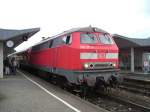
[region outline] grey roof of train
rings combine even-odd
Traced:
[[[108,33],[108,32],[96,27],[92,27],[91,26],[87,27],[75,28],[73,28],[71,29],[63,32],[57,35],[50,37],[47,38],[32,46],[35,46],[43,43],[49,40],[56,38],[56,37],[68,34],[75,32],[80,32],[78,31],[83,32],[97,32]]]
[[[30,37],[36,33],[41,29],[39,28],[33,28],[31,29],[17,30],[4,29],[0,29],[0,41],[3,41],[8,40],[15,37],[22,36],[26,35],[26,36]]]
[[[65,31],[63,32],[68,33],[70,33],[79,31],[84,32],[98,32],[109,33],[99,28],[95,27],[93,27],[89,26],[89,27],[75,28]]]
[[[113,35],[113,36],[116,42],[119,43],[120,40],[121,42],[121,40],[125,42],[126,41],[129,43],[133,44],[129,46],[126,45],[126,47],[145,47],[150,46],[150,38],[139,39],[135,38],[130,38],[116,34]],[[123,45],[122,44],[122,46],[123,46]]]

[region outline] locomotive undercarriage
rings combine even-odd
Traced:
[[[107,90],[107,88],[114,87],[118,86],[118,85],[120,82],[120,77],[118,73],[118,70],[114,69],[109,70],[105,70],[83,71],[70,71],[61,69],[53,68],[55,69],[51,68],[44,69],[41,67],[33,66],[33,65],[27,70],[31,70],[31,68],[33,68],[44,72],[39,72],[40,74],[41,75],[45,77],[46,75],[50,80],[51,82],[60,86],[63,88],[65,88],[71,90],[80,91],[82,93],[86,94],[88,89],[91,88],[95,90]],[[37,72],[35,69],[34,72],[35,70],[37,74]],[[27,68],[27,66],[24,67]]]
[[[103,87],[105,88],[109,87],[113,87],[117,86],[120,82],[120,78],[119,80],[120,77],[118,71],[114,69],[115,70],[99,70],[87,71],[77,72],[81,74],[79,75],[78,76],[78,83],[82,85],[82,83],[86,83],[88,85],[86,86],[97,88]]]

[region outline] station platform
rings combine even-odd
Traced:
[[[4,76],[4,78],[2,79],[0,79],[0,112],[109,112],[109,111],[94,105],[64,90],[41,79],[35,76],[30,74],[24,73],[21,71],[17,71],[17,73],[16,75]]]

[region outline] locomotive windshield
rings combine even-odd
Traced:
[[[107,34],[101,35],[101,33],[98,37],[101,43],[104,44],[113,44],[114,43],[111,37],[109,37],[111,36]]]
[[[84,44],[94,44],[98,42],[97,39],[97,38],[95,34],[91,34],[87,33],[85,34],[81,34],[81,38],[79,39],[81,39],[81,43]]]

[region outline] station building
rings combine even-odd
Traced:
[[[0,78],[3,78],[3,61],[6,57],[9,54],[15,52],[14,49],[16,47],[23,42],[28,40],[28,38],[29,38],[39,31],[40,31],[40,28],[32,28],[32,29],[16,30],[4,29],[0,29]]]
[[[114,34],[113,37],[116,43],[119,48],[119,63],[120,61],[119,65],[122,71],[123,70],[133,72],[144,72],[143,67],[144,69],[144,65],[145,61],[147,63],[149,67],[148,66],[148,71],[150,71],[150,38],[144,39],[130,38],[116,34]]]

